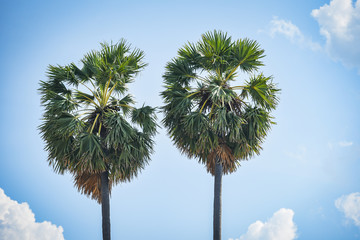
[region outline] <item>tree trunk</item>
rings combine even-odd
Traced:
[[[102,217],[102,226],[103,240],[109,240],[111,239],[110,228],[110,210],[109,191],[109,180],[108,173],[109,172],[105,171],[101,173],[101,197]]]
[[[214,205],[213,226],[213,240],[221,240],[221,198],[222,178],[222,165],[219,160],[218,158],[216,161],[215,167],[214,186]]]

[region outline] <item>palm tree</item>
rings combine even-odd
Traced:
[[[166,64],[166,71],[163,76],[166,88],[161,94],[166,105],[162,107],[165,114],[163,121],[172,140],[181,152],[197,159],[206,166],[207,171],[214,175],[214,203],[213,240],[221,240],[221,197],[222,175],[234,172],[240,165],[240,161],[245,160],[260,152],[262,143],[273,122],[270,113],[276,106],[278,102],[277,94],[279,90],[272,81],[272,77],[267,77],[262,73],[258,72],[259,67],[264,64],[260,61],[264,56],[264,52],[256,41],[241,39],[234,41],[224,33],[220,31],[214,31],[203,34],[201,40],[194,44],[188,43],[178,51],[178,56]],[[240,85],[231,86],[230,83],[235,83],[240,77],[248,79]]]
[[[156,132],[155,109],[144,105],[138,109],[134,107],[134,99],[127,91],[127,84],[133,81],[138,72],[146,66],[143,62],[144,53],[138,49],[131,50],[130,46],[124,39],[115,44],[101,43],[101,51],[92,51],[85,55],[81,62],[81,69],[72,63],[66,66],[48,66],[48,80],[40,82],[41,103],[44,108],[43,121],[39,128],[45,144],[45,149],[48,153],[48,161],[57,173],[70,172],[79,191],[87,195],[101,203],[102,211],[102,217],[103,239],[110,240],[110,209],[109,196],[114,185],[120,182],[129,181],[138,174],[148,162],[153,149],[153,142],[152,138]]]

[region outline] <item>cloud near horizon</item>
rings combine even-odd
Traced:
[[[40,223],[35,221],[35,216],[29,206],[26,202],[21,204],[16,201],[12,200],[4,193],[3,189],[0,188],[0,240],[5,240],[64,240],[63,232],[63,228],[60,226],[58,227],[50,222],[46,221]]]
[[[352,222],[357,226],[360,227],[360,192],[356,192],[348,195],[344,195],[339,198],[335,201],[335,205],[338,210],[344,213],[345,217]]]
[[[294,211],[289,209],[282,208],[273,214],[273,215],[268,221],[264,223],[260,221],[257,221],[249,226],[246,234],[242,235],[239,239],[235,239],[236,240],[292,240],[296,238],[297,234],[296,235],[297,227],[293,221]],[[235,240],[233,239],[228,239],[231,240]]]

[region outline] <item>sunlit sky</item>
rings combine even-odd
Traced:
[[[116,42],[122,38],[146,53],[145,61],[149,64],[129,87],[139,105],[146,104],[156,107],[163,105],[159,94],[163,89],[164,67],[187,41],[196,42],[205,31],[217,29],[228,33],[234,39],[247,37],[258,41],[265,52],[263,71],[265,75],[272,75],[281,90],[279,106],[273,114],[277,123],[269,133],[260,155],[242,163],[237,172],[223,177],[223,205],[222,234],[224,240],[327,239],[360,239],[360,78],[360,0],[297,0],[211,1],[67,1],[0,1],[0,79],[1,83],[0,154],[0,240],[27,239],[101,239],[101,205],[76,191],[70,174],[58,175],[48,166],[46,153],[37,128],[41,122],[42,111],[38,89],[40,80],[46,80],[46,69],[49,64],[80,64],[80,60],[89,50],[100,49],[100,41]],[[212,239],[213,177],[194,159],[189,159],[177,150],[162,127],[155,139],[156,147],[149,164],[133,182],[116,185],[111,196],[111,223],[113,239],[199,240]],[[158,123],[163,118],[159,112]],[[238,81],[244,81],[245,74]]]

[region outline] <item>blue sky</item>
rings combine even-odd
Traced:
[[[270,132],[260,156],[243,163],[236,173],[223,177],[223,239],[251,240],[256,239],[335,239],[360,239],[360,126],[360,44],[360,0],[252,1],[184,1],[56,1],[0,1],[0,53],[1,109],[0,128],[2,135],[0,146],[0,239],[24,239],[25,234],[33,234],[35,239],[101,239],[101,205],[77,192],[70,175],[56,175],[46,161],[47,156],[37,129],[41,118],[40,98],[37,91],[39,81],[46,79],[45,73],[48,64],[78,64],[83,55],[93,49],[99,49],[99,42],[116,41],[123,38],[146,53],[145,61],[149,64],[130,87],[139,105],[145,103],[154,106],[161,106],[162,77],[165,65],[187,41],[196,42],[205,31],[217,29],[225,31],[235,39],[247,37],[259,41],[266,54],[262,71],[267,75],[272,75],[282,90],[278,109],[274,113],[277,124]],[[151,162],[139,176],[130,183],[117,185],[113,190],[111,202],[112,239],[157,239],[188,240],[211,239],[212,229],[213,179],[197,161],[184,156],[173,146],[164,129],[160,129]]]

